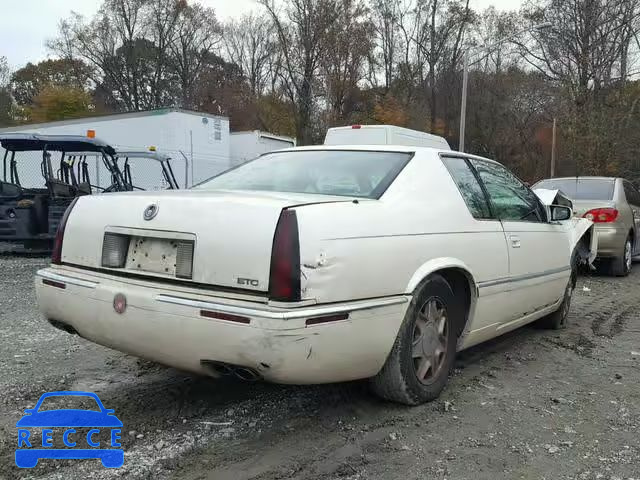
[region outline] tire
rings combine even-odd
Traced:
[[[625,242],[622,256],[614,258],[610,260],[609,269],[609,273],[613,276],[620,277],[624,277],[629,275],[631,271],[632,267],[632,240],[631,236],[628,236]]]
[[[557,310],[538,321],[538,326],[541,328],[553,330],[559,330],[567,328],[567,321],[570,310],[572,297],[575,287],[574,271],[567,285],[561,305]]]
[[[461,302],[457,300],[448,282],[439,275],[432,275],[419,286],[407,311],[393,347],[382,369],[370,382],[373,392],[384,399],[402,404],[414,406],[436,399],[445,387],[455,359],[457,344],[457,333],[465,315]]]

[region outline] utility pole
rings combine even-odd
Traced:
[[[466,117],[467,101],[468,80],[469,70],[469,61],[467,52],[465,53],[464,58],[463,79],[461,108],[460,121],[460,127],[459,150],[463,154],[465,150]]]
[[[553,122],[552,139],[552,145],[550,174],[550,178],[554,178],[555,174],[556,160],[556,144],[557,124],[557,120],[554,116]]]

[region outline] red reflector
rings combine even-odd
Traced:
[[[127,306],[127,302],[126,298],[124,294],[119,293],[114,296],[113,305],[114,311],[119,314],[123,314],[126,310]]]
[[[595,223],[610,223],[615,222],[619,214],[618,210],[613,208],[601,208],[597,209],[593,209],[584,214],[583,218],[586,218],[590,220]]]
[[[43,279],[42,282],[45,285],[53,287],[62,289],[66,289],[66,284],[59,282],[51,280],[45,279]]]
[[[306,320],[306,326],[309,326],[321,324],[346,320],[350,317],[348,313],[339,314],[317,317],[311,318]]]
[[[363,127],[360,125],[352,125],[352,127],[350,128],[355,129],[360,129]]]
[[[204,317],[209,318],[217,319],[234,322],[244,324],[250,324],[250,318],[236,315],[213,311],[201,310],[200,315]]]

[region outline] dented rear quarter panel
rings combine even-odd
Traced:
[[[415,156],[380,200],[370,200],[338,204],[305,206],[297,209],[300,237],[303,298],[311,298],[320,303],[412,293],[421,280],[434,271],[451,267],[467,270],[475,282],[508,276],[508,253],[500,221],[477,221],[471,215],[451,177],[439,158],[437,150],[419,149]]]

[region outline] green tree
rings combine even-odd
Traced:
[[[33,104],[26,109],[28,120],[32,122],[47,122],[81,117],[89,115],[93,110],[91,96],[84,90],[77,88],[65,86],[46,86],[33,100]]]
[[[40,62],[36,64],[30,63],[16,71],[11,77],[11,87],[13,96],[18,104],[25,107],[31,105],[36,97],[46,88],[51,86],[60,87],[67,87],[85,90],[89,90],[91,86],[90,76],[92,71],[86,64],[79,60],[57,59],[52,59]]]
[[[12,112],[14,103],[10,93],[9,86],[10,69],[9,68],[8,63],[5,57],[0,57],[0,127],[11,125],[13,123]]]

